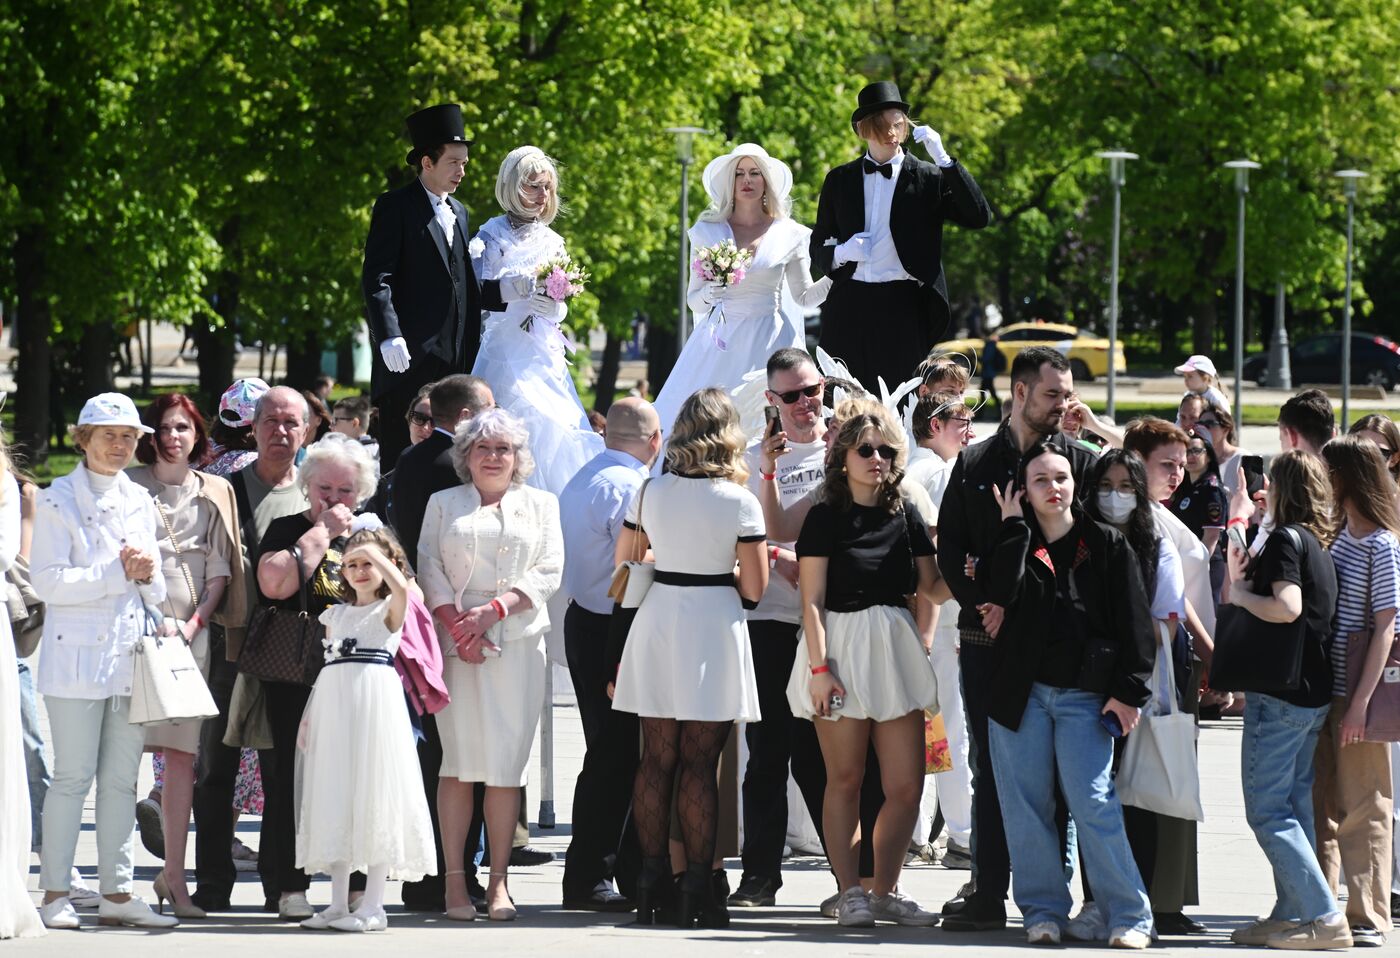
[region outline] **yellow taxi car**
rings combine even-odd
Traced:
[[[1025,322],[1007,325],[998,331],[998,348],[1004,359],[1004,369],[1008,370],[1016,354],[1029,346],[1046,346],[1059,350],[1069,359],[1075,382],[1086,382],[1108,374],[1109,340],[1070,325],[1053,323]],[[974,361],[973,369],[980,370],[985,341],[978,336],[942,342],[937,347],[940,352],[964,354]],[[1126,360],[1120,340],[1114,359],[1116,370],[1120,375],[1126,373]]]

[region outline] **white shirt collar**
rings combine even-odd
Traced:
[[[450,204],[448,204],[446,196],[439,196],[424,185],[420,178],[419,182],[429,197],[435,209],[439,206],[447,205],[450,210]]]
[[[892,166],[893,172],[898,173],[902,165],[903,160],[906,155],[902,148],[898,148],[894,156],[887,162]],[[869,160],[873,163],[880,164],[870,154],[868,150],[864,158]]]
[[[621,465],[643,471],[649,470],[647,465],[632,454],[624,450],[609,448],[605,448],[603,454],[609,459]]]

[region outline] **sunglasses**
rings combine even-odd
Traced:
[[[1198,419],[1196,425],[1211,429],[1220,428],[1222,424],[1220,421],[1211,419]]]
[[[896,455],[896,450],[892,447],[888,445],[883,445],[876,447],[868,443],[864,443],[855,448],[855,452],[863,459],[869,459],[873,456],[878,453],[881,458],[887,461],[893,461]]]
[[[413,424],[421,427],[430,425],[432,421],[431,415],[419,412],[415,410],[411,410],[406,415],[406,419]]]
[[[790,405],[796,403],[801,397],[812,398],[820,394],[823,388],[823,383],[817,383],[810,386],[774,394],[785,404]]]
[[[1394,450],[1384,446],[1380,446],[1378,449],[1383,458],[1388,462],[1395,454]]]

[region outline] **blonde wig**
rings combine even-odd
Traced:
[[[726,391],[712,387],[697,391],[686,400],[677,414],[666,449],[665,460],[667,472],[729,480],[742,484],[748,479],[748,471],[744,458],[746,442],[737,410]]]
[[[495,187],[495,196],[499,205],[517,219],[549,225],[561,211],[560,189],[561,183],[556,165],[552,159],[536,146],[525,145],[508,152],[499,169]],[[550,187],[543,206],[537,214],[528,211],[523,204],[523,188],[528,181],[538,175],[545,175],[549,179]]]

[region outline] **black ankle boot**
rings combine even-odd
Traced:
[[[680,886],[677,910],[677,925],[682,928],[696,927],[721,929],[729,927],[729,914],[723,902],[715,899],[715,883],[712,864],[689,864]]]
[[[650,926],[662,919],[675,908],[675,883],[670,871],[669,859],[663,856],[643,858],[635,889],[635,897],[637,912],[636,925]]]

